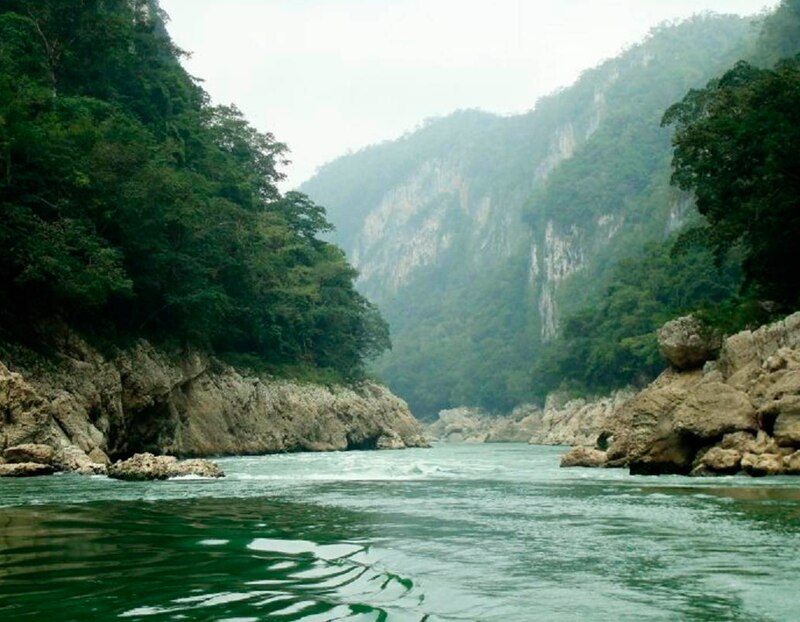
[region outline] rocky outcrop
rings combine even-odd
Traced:
[[[109,477],[127,481],[162,480],[177,477],[192,476],[206,478],[219,478],[224,477],[224,472],[213,462],[201,459],[192,459],[180,461],[173,456],[158,456],[148,453],[136,454],[129,459],[117,462],[109,467],[108,472]]]
[[[606,445],[617,433],[613,425],[613,416],[635,393],[631,390],[627,389],[616,392],[612,395],[591,400],[579,399],[570,400],[560,394],[552,394],[548,396],[540,426],[529,439],[529,443],[544,445],[564,445],[595,446],[599,441],[601,445]]]
[[[16,478],[49,475],[53,474],[56,470],[53,466],[39,463],[22,462],[24,463],[16,463],[0,464],[0,478],[5,477],[12,477]]]
[[[560,464],[561,467],[587,467],[594,468],[606,466],[607,462],[607,453],[604,451],[582,446],[578,446],[573,448],[561,457]]]
[[[0,452],[21,445],[45,445],[53,451],[49,459],[55,469],[93,473],[104,472],[110,460],[144,452],[190,456],[250,454],[310,450],[383,449],[426,446],[419,426],[404,402],[379,385],[367,382],[357,387],[327,386],[250,376],[193,351],[167,353],[142,340],[130,348],[106,357],[69,332],[57,344],[57,355],[47,358],[28,352],[7,366],[0,362]]]
[[[25,444],[7,448],[2,453],[3,459],[8,463],[35,463],[51,465],[55,456],[55,452],[53,448],[47,445],[37,444]]]
[[[614,414],[634,395],[634,390],[627,389],[616,392],[610,396],[590,400],[569,398],[562,394],[552,394],[547,398],[544,410],[532,404],[520,405],[511,414],[504,416],[491,415],[474,408],[459,408],[440,411],[438,419],[424,428],[427,439],[437,441],[477,443],[519,442],[543,445],[597,446],[604,451],[620,432],[616,430]]]
[[[607,451],[608,464],[628,465],[632,474],[722,474],[742,471],[754,476],[794,473],[800,471],[800,458],[795,457],[800,449],[800,312],[778,322],[726,338],[719,353],[719,361],[705,364],[702,370],[679,371],[673,367],[615,411],[608,424],[616,430]]]
[[[459,408],[444,410],[439,413],[439,418],[425,428],[425,437],[433,441],[477,443],[494,443],[527,442],[541,423],[542,412],[538,407],[531,405],[524,405],[515,409],[509,416],[494,416],[473,408]]]
[[[661,353],[674,368],[681,370],[686,370],[699,368],[717,354],[721,346],[721,336],[695,316],[689,315],[668,322],[659,329],[657,335],[659,349]]]

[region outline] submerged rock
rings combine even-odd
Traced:
[[[129,459],[117,462],[108,467],[108,476],[115,479],[130,481],[162,480],[174,477],[194,475],[199,477],[214,478],[225,477],[218,465],[210,461],[201,459],[194,459],[179,461],[175,456],[156,456],[150,453],[136,454]]]

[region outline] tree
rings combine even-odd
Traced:
[[[0,331],[5,339],[19,339],[25,328],[56,317],[88,333],[101,331],[106,341],[141,335],[156,340],[173,339],[219,353],[255,358],[261,367],[278,374],[291,370],[341,379],[362,378],[365,360],[389,347],[388,328],[374,307],[354,290],[355,272],[339,249],[317,237],[331,228],[323,208],[301,193],[278,191],[287,147],[271,134],[254,129],[234,106],[215,106],[178,63],[181,53],[167,37],[157,0],[0,0],[0,301]]]
[[[800,62],[800,57],[782,61],[773,69],[759,69],[743,61],[704,89],[690,91],[682,101],[668,108],[662,124],[675,126],[672,183],[695,194],[698,211],[707,219],[706,238],[719,259],[738,242],[744,247],[744,286],[750,297],[777,302],[784,309],[795,308],[800,301],[800,265],[796,258],[796,246],[800,230]]]

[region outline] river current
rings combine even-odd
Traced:
[[[220,622],[366,620],[410,621],[647,620],[797,620],[800,616],[800,479],[633,477],[621,470],[558,469],[560,449],[522,445],[440,445],[428,450],[277,455],[219,460],[229,477],[222,480],[181,479],[164,482],[126,483],[99,477],[64,475],[27,480],[0,480],[0,621],[216,621]]]

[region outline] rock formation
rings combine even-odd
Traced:
[[[689,315],[668,322],[659,329],[657,334],[659,349],[661,353],[674,368],[681,370],[687,370],[701,367],[707,361],[717,354],[721,346],[721,337],[718,332],[711,329],[695,316]]]
[[[386,449],[426,446],[418,424],[404,402],[379,385],[367,382],[357,387],[327,386],[249,376],[197,352],[167,353],[144,341],[110,356],[103,355],[70,332],[61,338],[56,354],[48,358],[28,352],[7,366],[0,361],[0,452],[13,447],[34,444],[50,448],[48,463],[58,470],[103,473],[111,458],[124,458],[140,452],[186,456],[253,454],[307,450]]]
[[[441,411],[437,420],[425,428],[425,435],[428,439],[436,441],[478,443],[488,443],[527,442],[541,425],[542,410],[532,405],[524,405],[517,408],[508,416],[493,416],[473,408],[455,408]]]
[[[568,399],[564,394],[551,394],[546,401],[544,410],[532,404],[521,405],[507,416],[493,416],[473,408],[458,408],[441,411],[437,420],[425,428],[425,436],[431,440],[454,442],[473,442],[477,443],[518,442],[542,445],[560,445],[593,446],[599,441],[603,449],[613,434],[612,415],[628,400],[634,395],[634,391],[627,389],[594,400]]]
[[[633,390],[626,389],[618,391],[609,396],[592,400],[578,399],[569,400],[563,394],[552,394],[548,396],[540,426],[529,439],[529,443],[544,445],[595,445],[601,435],[612,427],[608,419],[626,402],[633,396]]]
[[[717,362],[706,362],[702,369],[691,369],[702,362],[696,359],[690,364],[682,365],[687,371],[677,371],[675,363],[649,386],[616,409],[607,419],[608,430],[604,435],[612,438],[606,453],[607,465],[628,465],[632,474],[723,474],[743,471],[753,476],[800,473],[800,312],[778,322],[731,336],[724,341]],[[683,332],[690,342],[693,330]],[[677,358],[685,362],[688,358],[681,354]]]
[[[109,477],[127,481],[160,480],[176,477],[191,476],[210,478],[220,478],[225,476],[222,470],[214,463],[208,460],[194,459],[179,461],[173,456],[158,456],[148,453],[136,454],[129,459],[116,462],[108,470]]]

